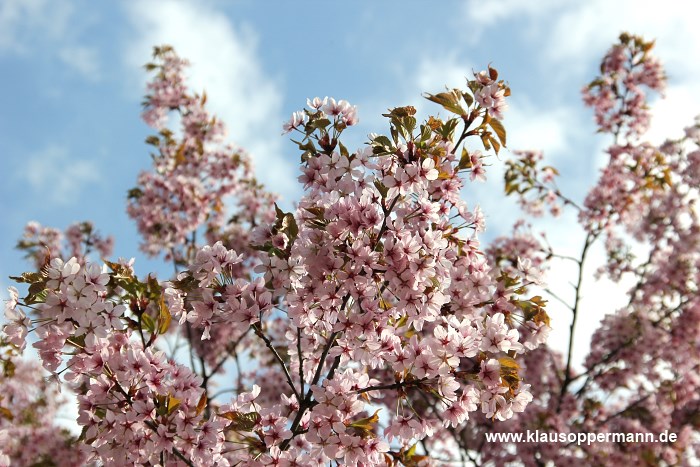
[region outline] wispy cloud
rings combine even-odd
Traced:
[[[79,160],[74,157],[62,146],[50,145],[42,150],[30,155],[22,165],[17,176],[28,183],[34,193],[35,199],[40,199],[42,204],[53,205],[68,205],[76,201],[86,185],[99,183],[101,177],[96,162],[89,160]]]
[[[93,19],[91,15],[77,14],[73,4],[63,1],[33,0],[3,0],[0,4],[0,54],[10,54],[28,57],[36,56],[41,49],[41,56],[54,57],[89,81],[98,81],[100,76],[100,61],[97,47],[85,45],[80,39],[85,26]]]
[[[681,0],[667,0],[662,7],[652,0],[592,0],[584,2],[562,2],[551,0],[540,2],[523,2],[516,0],[505,0],[477,5],[470,1],[464,13],[470,23],[477,25],[481,38],[496,32],[500,23],[506,21],[529,21],[531,27],[519,29],[543,51],[532,60],[538,60],[544,69],[554,69],[561,78],[582,73],[598,59],[621,32],[625,31],[657,40],[655,52],[663,61],[669,74],[669,85],[665,100],[655,100],[652,108],[654,117],[648,138],[658,144],[666,137],[680,134],[683,127],[690,124],[694,115],[700,112],[700,83],[696,80],[700,72],[700,62],[696,59],[700,54],[700,30],[697,26],[697,19],[700,15],[700,3]]]
[[[100,78],[99,53],[97,48],[80,45],[69,45],[61,48],[58,53],[59,58],[67,65],[72,68],[90,81],[98,81]]]
[[[428,92],[433,94],[441,92],[448,88],[463,88],[468,77],[472,75],[472,66],[460,58],[457,53],[448,53],[439,57],[430,54],[399,66],[394,70],[396,87],[392,95],[370,96],[352,104],[357,104],[360,112],[360,133],[366,132],[388,133],[389,120],[381,115],[388,109],[401,105],[411,105],[417,108],[417,117],[426,117],[428,112],[436,113],[441,110],[439,106],[421,97],[422,93]],[[363,134],[362,138],[355,138],[355,142],[359,144],[366,141]],[[444,115],[444,111],[439,112]]]
[[[665,138],[680,136],[683,127],[692,123],[693,116],[700,112],[700,84],[696,81],[700,70],[700,30],[697,26],[697,18],[700,14],[700,3],[677,0],[669,0],[662,5],[650,0],[593,0],[581,2],[501,0],[497,2],[467,2],[463,16],[475,33],[471,37],[475,42],[504,33],[506,25],[518,23],[516,40],[526,40],[534,50],[542,50],[530,58],[560,85],[586,74],[590,68],[595,74],[595,63],[624,30],[657,41],[656,53],[666,65],[670,78],[665,100],[654,100],[652,105],[653,121],[647,138],[658,144]],[[517,141],[530,141],[533,148],[545,146],[550,156],[569,151],[576,156],[575,138],[564,125],[576,123],[575,118],[585,115],[577,102],[550,112],[531,112],[539,109],[519,109],[515,104],[507,120],[507,128],[512,128],[511,147],[522,147]],[[604,280],[594,282],[591,267],[585,274],[585,292],[574,350],[576,360],[580,360],[589,348],[590,337],[605,313],[613,311],[625,303],[626,284],[617,284]],[[553,244],[575,255],[576,237],[570,233],[576,229],[576,219],[565,219],[555,222],[548,222],[543,225]],[[570,313],[552,302],[552,309],[557,310],[559,330],[553,334],[552,345],[561,349],[567,343],[568,333],[564,327],[570,319]],[[591,185],[595,180],[592,170],[599,167],[607,158],[603,152],[604,142],[592,145],[598,150],[594,157],[580,153],[579,157],[590,162],[583,174]],[[572,291],[569,282],[576,273],[558,265],[556,273],[549,276],[554,290]],[[600,248],[592,250],[591,265],[602,264],[605,254]],[[561,181],[568,191],[571,183],[581,183],[581,175]],[[554,164],[564,165],[564,158],[557,157]],[[580,86],[582,82],[568,85]]]
[[[486,2],[478,0],[471,0],[464,4],[464,13],[471,25],[486,27],[494,25],[514,17],[521,18],[527,18],[541,15],[545,12],[551,14],[552,8],[560,7],[563,3],[559,0],[541,0],[537,2],[524,2],[520,0],[500,0],[496,2]]]
[[[21,54],[29,52],[34,45],[39,41],[47,39],[55,39],[63,37],[67,29],[69,20],[73,13],[73,7],[67,2],[53,2],[45,0],[3,0],[0,4],[0,52],[8,52]]]
[[[140,78],[145,75],[141,66],[149,59],[154,45],[169,44],[174,46],[178,53],[193,63],[189,72],[191,84],[200,91],[206,89],[210,106],[226,123],[233,140],[251,152],[259,177],[266,185],[288,197],[298,193],[296,158],[281,157],[281,125],[285,117],[281,115],[282,92],[279,83],[264,70],[258,57],[256,36],[254,31],[231,22],[225,15],[206,3],[185,1],[181,2],[160,2],[132,3],[127,13],[138,34],[125,51],[126,61]]]

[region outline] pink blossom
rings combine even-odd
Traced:
[[[505,89],[495,83],[493,84],[485,85],[483,88],[476,92],[475,97],[478,103],[489,111],[490,114],[499,119],[503,118],[503,113],[508,107],[505,98]]]
[[[289,133],[293,130],[296,129],[306,121],[306,115],[301,111],[297,111],[292,113],[290,120],[283,125],[283,134]]]

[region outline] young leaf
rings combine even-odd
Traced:
[[[260,421],[261,417],[259,413],[255,412],[246,413],[238,411],[227,412],[219,413],[220,416],[233,422],[230,427],[231,429],[239,431],[252,431]]]
[[[158,329],[158,333],[162,335],[166,333],[169,328],[172,318],[164,299],[164,295],[161,296],[159,303]]]
[[[147,313],[143,313],[141,317],[143,325],[148,332],[152,334],[155,332],[155,323],[152,317]]]
[[[201,397],[200,398],[196,407],[196,414],[199,415],[202,413],[205,408],[207,404],[207,397],[205,392],[203,392]]]
[[[429,93],[424,94],[425,98],[440,105],[447,110],[458,115],[463,116],[467,115],[466,111],[459,102],[462,97],[462,93],[458,90],[455,89],[451,91],[439,93],[434,95]]]
[[[506,147],[506,132],[504,127],[498,119],[492,118],[489,122],[489,124],[497,135],[500,142],[503,147]]]

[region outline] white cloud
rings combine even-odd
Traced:
[[[552,58],[574,62],[583,62],[582,58],[597,58],[620,33],[624,31],[645,36],[648,39],[657,39],[657,52],[672,69],[682,72],[693,70],[700,70],[700,64],[694,59],[700,46],[700,31],[697,27],[697,18],[700,11],[700,3],[680,0],[667,0],[661,8],[658,3],[650,0],[627,0],[612,2],[605,0],[595,0],[581,3],[574,3],[558,18],[554,21],[552,30],[547,33],[551,39],[548,53]],[[540,21],[552,23],[552,18],[543,10]]]
[[[417,109],[417,118],[427,118],[427,115],[439,113],[444,117],[446,112],[437,105],[421,97],[424,92],[436,94],[448,88],[465,88],[466,78],[472,76],[472,65],[463,61],[453,52],[437,58],[433,55],[422,57],[415,65],[411,61],[410,68],[398,67],[394,70],[396,77],[397,88],[393,95],[368,96],[365,101],[357,102],[360,113],[360,133],[365,130],[369,132],[388,133],[389,124],[388,119],[381,115],[388,109],[403,105],[412,105]],[[363,134],[362,138],[355,137],[353,142],[359,143],[366,141]],[[414,79],[406,79],[407,75]]]
[[[97,48],[91,47],[76,45],[74,46],[66,46],[60,49],[58,56],[63,62],[81,74],[87,79],[94,81],[99,80],[100,76],[99,57]]]
[[[583,137],[581,126],[577,120],[579,116],[574,108],[561,105],[556,107],[535,105],[529,98],[509,98],[509,107],[504,116],[504,124],[507,130],[508,147],[512,149],[542,149],[549,158],[566,155],[573,142]],[[474,71],[480,70],[459,59],[454,53],[438,59],[432,57],[424,59],[418,64],[415,85],[411,90],[429,90],[434,93],[440,92],[445,88],[465,88],[466,79],[472,78]],[[433,105],[424,100],[422,105]]]
[[[669,87],[666,93],[666,99],[653,101],[653,126],[648,136],[651,141],[659,143],[666,138],[680,135],[683,127],[689,125],[696,114],[700,113],[700,86],[697,82],[697,77],[700,73],[700,62],[696,59],[700,54],[700,30],[697,26],[697,19],[700,15],[700,2],[690,2],[683,0],[668,0],[662,6],[651,0],[623,0],[612,2],[608,0],[592,0],[585,2],[521,2],[516,0],[485,3],[481,6],[470,3],[466,11],[469,19],[480,26],[482,36],[500,21],[525,17],[533,23],[528,34],[541,48],[542,52],[538,59],[544,69],[556,69],[563,77],[584,73],[592,60],[596,62],[623,31],[644,36],[647,40],[656,39],[655,53],[664,62],[669,78]]]
[[[573,143],[584,136],[581,127],[577,120],[579,116],[573,108],[565,106],[551,107],[541,107],[537,106],[527,99],[520,99],[512,98],[510,102],[510,107],[504,116],[504,124],[508,132],[508,147],[515,150],[534,149],[542,150],[549,163],[556,165],[566,163],[565,158],[571,156],[571,150]]]
[[[19,178],[27,181],[42,202],[51,205],[66,205],[76,201],[78,196],[86,184],[94,184],[99,182],[100,176],[96,162],[89,160],[78,160],[71,156],[65,148],[52,145],[28,157],[18,174]]]
[[[232,139],[250,152],[257,169],[257,175],[267,186],[288,198],[298,193],[296,158],[282,157],[281,126],[285,118],[280,112],[282,96],[278,83],[264,72],[257,54],[255,32],[233,24],[222,14],[209,5],[191,1],[175,2],[131,2],[128,14],[137,31],[135,39],[125,51],[126,60],[143,83],[145,76],[142,65],[149,60],[154,45],[171,44],[178,53],[193,64],[188,72],[191,85],[198,91],[206,90],[210,107],[227,125]]]
[[[572,79],[597,71],[592,67],[623,31],[641,35],[648,39],[656,39],[655,53],[665,65],[669,78],[666,98],[652,101],[652,125],[646,137],[654,143],[681,136],[683,127],[688,126],[700,111],[700,84],[696,81],[700,71],[700,30],[697,26],[697,19],[700,14],[700,3],[681,0],[667,0],[663,5],[649,0],[593,0],[582,2],[500,0],[492,2],[470,2],[465,5],[465,16],[473,30],[473,42],[505,34],[512,21],[520,24],[513,40],[527,40],[534,50],[541,50],[532,59],[556,81],[556,85],[571,85]],[[615,284],[607,280],[593,281],[593,269],[604,262],[603,248],[597,247],[592,250],[584,281],[584,297],[577,326],[574,350],[575,361],[580,361],[590,348],[590,337],[605,313],[612,312],[626,303],[627,284]],[[519,108],[515,102],[506,120],[511,147],[522,147],[516,140],[533,140],[533,147],[551,146],[551,155],[569,147],[574,151],[571,132],[561,126],[565,120],[571,124],[575,109],[561,108],[546,113],[530,111],[526,106]],[[562,220],[557,224],[548,222],[544,224],[552,243],[577,256],[579,247],[571,232],[579,229],[573,220]],[[552,302],[552,308],[561,319],[557,330],[552,336],[551,345],[565,351],[571,313]],[[570,283],[576,272],[560,266],[550,277],[552,288],[567,294],[573,290]],[[607,158],[603,151],[608,142],[593,145],[597,150],[590,160],[592,167],[600,167]],[[558,70],[553,76],[549,70]]]
[[[465,88],[466,79],[472,78],[474,69],[470,63],[466,63],[455,54],[453,54],[444,55],[439,58],[432,56],[423,58],[420,62],[416,70],[415,87],[420,90],[434,93],[441,92],[445,87],[452,88]]]
[[[471,0],[464,4],[464,12],[469,21],[470,26],[475,26],[479,28],[478,32],[483,32],[483,28],[491,26],[510,18],[515,17],[519,18],[537,16],[542,12],[551,8],[562,7],[561,0],[541,0],[537,1],[507,0],[490,1],[476,0]]]
[[[465,4],[464,15],[480,36],[488,32],[493,32],[505,21],[532,22],[529,28],[519,28],[519,33],[542,42],[543,56],[568,62],[574,66],[585,66],[585,59],[596,58],[623,31],[658,39],[660,53],[670,62],[682,64],[684,70],[688,67],[698,70],[700,66],[692,51],[700,47],[700,30],[697,26],[697,18],[700,11],[700,3],[683,0],[667,0],[662,6],[654,0],[591,0],[584,2],[562,2],[558,0],[544,0],[536,2],[529,2],[518,0],[501,0],[492,2],[472,1]]]
[[[53,2],[45,0],[3,0],[0,4],[0,52],[7,51],[20,54],[27,53],[38,39],[55,39],[60,38],[64,35],[73,12],[72,6],[66,2]]]
[[[652,122],[646,138],[654,144],[660,144],[667,139],[676,139],[683,136],[683,128],[693,125],[695,116],[700,115],[700,83],[696,81],[681,85],[669,86],[665,92],[665,99],[659,100],[652,105]]]
[[[554,106],[546,102],[537,105],[526,97],[511,97],[509,101],[509,107],[504,116],[504,125],[507,131],[508,149],[536,149],[543,150],[551,163],[556,163],[558,158],[569,156],[573,143],[585,137],[584,130],[578,120],[580,116],[573,107],[562,105]],[[466,79],[472,78],[474,71],[481,70],[458,58],[456,54],[449,54],[438,59],[433,57],[423,58],[417,67],[415,80],[408,88],[406,93],[413,97],[423,89],[436,93],[448,88],[465,88]],[[438,111],[440,107],[423,100],[417,106],[421,111],[424,107],[431,111]]]
[[[503,21],[525,18],[533,23],[528,34],[541,48],[543,52],[539,57],[542,68],[557,69],[561,75],[566,76],[583,73],[592,60],[597,61],[623,30],[656,40],[655,54],[661,58],[669,76],[669,86],[664,100],[655,100],[652,106],[654,116],[648,137],[652,142],[661,143],[665,138],[679,136],[683,127],[689,125],[696,114],[700,113],[700,86],[697,82],[697,77],[700,73],[700,61],[695,59],[700,53],[700,30],[697,26],[697,18],[700,14],[700,3],[681,0],[669,0],[662,6],[651,0],[622,0],[614,2],[603,0],[564,3],[548,0],[544,2],[523,2],[516,0],[507,0],[479,5],[469,2],[465,13],[470,21],[480,26],[482,36]]]
[[[77,14],[72,4],[65,1],[31,0],[3,0],[0,4],[0,54],[7,53],[22,56],[32,60],[41,50],[41,55],[52,56],[79,73],[90,81],[97,81],[99,77],[99,59],[97,47],[82,45],[78,38],[86,25],[94,20],[94,16],[86,13]]]

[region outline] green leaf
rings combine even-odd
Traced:
[[[501,369],[501,373],[516,372],[520,369],[520,367],[517,361],[510,357],[505,357],[505,356],[498,359]]]
[[[506,148],[506,132],[504,127],[500,121],[494,118],[489,121],[489,124],[496,134],[502,146]]]
[[[0,418],[5,418],[11,422],[14,418],[14,416],[10,410],[4,407],[0,407]]]
[[[471,107],[474,101],[474,99],[472,95],[467,92],[463,92],[462,95],[464,100],[468,107]]]
[[[420,140],[421,142],[425,142],[429,140],[431,138],[432,134],[432,130],[429,126],[425,125],[421,125],[420,128],[421,132],[420,136]]]
[[[105,261],[105,263],[113,272],[112,277],[116,279],[129,279],[133,278],[133,274],[128,266],[123,265],[115,262]]]
[[[84,333],[82,335],[70,337],[71,338],[66,339],[66,344],[74,347],[78,349],[84,349],[85,347],[85,341],[86,337]]]
[[[2,360],[3,372],[3,376],[7,378],[13,377],[15,373],[16,367],[15,363],[11,360]]]
[[[149,299],[155,300],[159,300],[161,298],[162,288],[159,283],[156,277],[150,274],[149,274],[147,278],[146,287],[145,286],[146,293]]]
[[[488,68],[490,80],[496,81],[498,78],[498,74],[497,70],[489,65]]]
[[[160,139],[159,137],[155,135],[151,135],[146,138],[145,143],[156,147],[160,145]]]
[[[507,182],[505,186],[505,194],[508,195],[519,192],[520,187],[519,184],[515,183]]]
[[[207,404],[207,399],[206,392],[203,392],[200,398],[196,407],[196,414],[199,415],[202,413],[205,408]]]
[[[416,453],[417,449],[417,443],[416,443],[412,445],[406,453],[406,457],[409,458],[413,457]]]
[[[106,416],[106,409],[102,408],[103,407],[99,407],[94,410],[94,415],[101,419],[104,419]]]
[[[285,213],[280,209],[276,203],[274,203],[275,210],[276,214],[276,217],[277,221],[281,221],[284,217]]]
[[[198,282],[189,272],[184,275],[183,279],[173,279],[170,281],[177,290],[181,291],[186,293],[191,291],[198,287]]]
[[[467,111],[459,103],[463,96],[460,90],[454,89],[452,91],[435,94],[425,93],[423,97],[433,102],[437,103],[447,110],[458,115],[463,116],[467,115]]]
[[[318,129],[324,129],[328,127],[331,123],[329,119],[323,118],[318,118],[320,119],[312,120],[307,124],[307,128]]]
[[[166,333],[171,323],[172,318],[164,299],[164,295],[161,296],[159,303],[158,329],[158,333],[162,335]]]
[[[350,423],[349,428],[353,428],[356,433],[363,438],[369,438],[375,436],[375,427],[379,420],[378,412],[382,409],[377,409],[373,415],[369,417],[365,417]]]
[[[282,222],[283,230],[287,232],[291,243],[297,238],[298,234],[298,227],[296,221],[292,213],[287,213],[284,217]]]
[[[24,300],[27,305],[36,303],[43,302],[45,298],[45,293],[46,288],[45,286],[45,282],[44,281],[31,284],[28,289],[28,293]]]
[[[459,163],[457,169],[460,170],[466,169],[471,167],[472,165],[470,154],[468,152],[466,148],[463,148]]]
[[[379,180],[375,180],[374,183],[375,186],[382,196],[382,198],[386,198],[386,197],[388,193],[388,188],[382,184]]]
[[[389,114],[382,114],[383,116],[393,118],[402,118],[415,115],[416,111],[415,107],[411,106],[406,106],[402,107],[398,107],[391,109]]]
[[[304,143],[293,140],[291,141],[297,144],[300,150],[311,151],[317,152],[316,151],[315,146],[311,140],[308,140]]]
[[[156,410],[157,414],[162,416],[171,415],[181,404],[181,400],[171,396],[170,394],[166,395],[155,395],[155,402]]]
[[[168,395],[167,400],[167,414],[170,415],[180,406],[181,402],[181,400]]]
[[[155,323],[152,317],[146,313],[143,313],[141,317],[142,322],[148,332],[152,334],[155,332],[155,327],[156,329]]]
[[[31,284],[41,282],[45,280],[45,277],[41,273],[37,272],[26,272],[19,276],[10,276],[9,278],[19,283],[27,283]]]
[[[79,435],[78,442],[87,442],[87,438],[86,437],[88,429],[88,427],[84,425],[81,431],[81,434]]]
[[[281,210],[275,202],[276,219],[275,228],[277,232],[285,232],[292,242],[295,240],[298,235],[298,227],[295,219],[293,213],[286,213]]]
[[[175,168],[186,161],[185,152],[186,147],[185,146],[185,142],[181,143],[176,152],[175,157]]]
[[[395,144],[398,144],[398,132],[396,128],[392,126],[390,129],[390,132],[393,140]]]
[[[500,145],[499,143],[493,136],[489,135],[488,138],[496,153],[497,155],[500,149]]]
[[[412,134],[416,127],[417,121],[415,117],[411,116],[407,116],[407,117],[402,118],[402,122],[403,126],[408,134],[409,137],[406,139],[410,139],[410,135]]]
[[[345,157],[349,157],[349,153],[346,147],[339,141],[339,146],[341,155]]]
[[[372,144],[376,146],[377,145],[381,146],[387,149],[393,148],[391,142],[388,137],[383,135],[379,135],[372,140]]]
[[[239,431],[252,431],[260,421],[261,417],[259,413],[253,412],[246,413],[238,411],[227,412],[219,413],[219,416],[232,421],[230,428]]]
[[[315,215],[317,218],[322,219],[324,218],[325,210],[326,209],[322,207],[318,207],[314,206],[314,207],[303,208],[308,212]]]
[[[459,121],[460,120],[456,118],[452,118],[443,123],[443,124],[438,131],[441,137],[445,140],[452,140],[454,135],[455,130]]]
[[[136,199],[140,198],[143,194],[142,190],[138,188],[133,188],[128,191],[127,195],[127,199]]]
[[[483,133],[481,136],[482,143],[486,151],[491,149],[490,139],[487,133]]]

